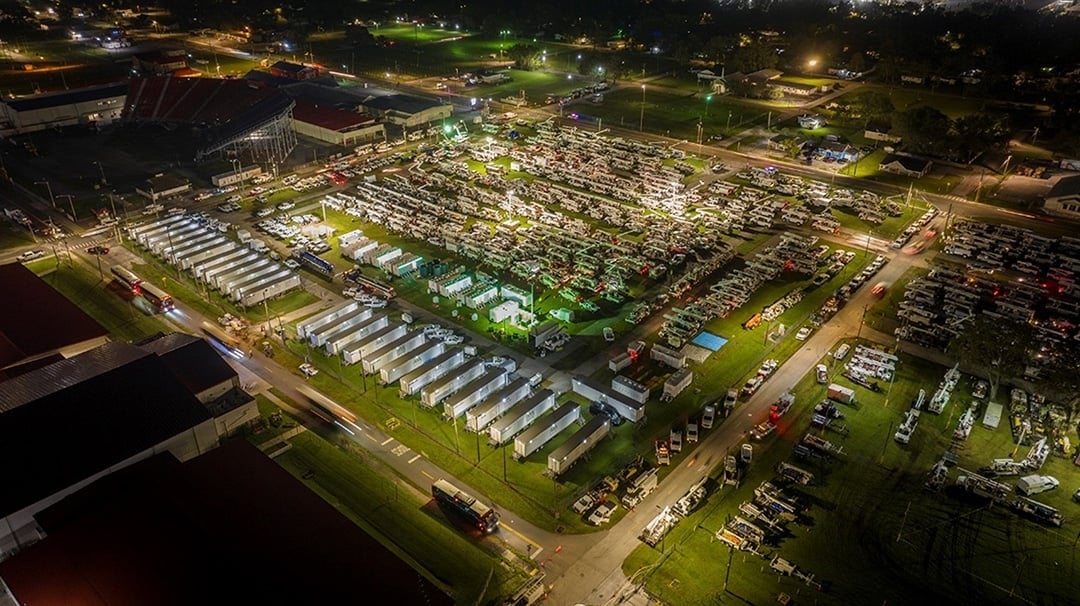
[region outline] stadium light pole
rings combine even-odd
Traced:
[[[55,197],[52,192],[50,183],[46,180],[42,180],[40,181],[34,181],[35,185],[44,184],[47,190],[49,195],[50,201],[54,209],[56,209]]]

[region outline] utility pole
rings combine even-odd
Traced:
[[[54,209],[56,209],[55,197],[54,196],[49,181],[45,180],[35,181],[35,184],[44,184],[48,192],[50,201]]]
[[[641,86],[642,93],[641,108],[639,122],[639,131],[643,131],[643,124],[645,104],[645,93],[646,87],[644,83]]]

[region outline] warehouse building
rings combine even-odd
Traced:
[[[2,115],[0,126],[0,135],[9,136],[72,126],[87,126],[96,127],[109,124],[120,119],[123,111],[128,89],[127,83],[109,84],[15,98],[6,98],[0,104]]]

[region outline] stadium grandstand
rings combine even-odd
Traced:
[[[195,162],[201,162],[219,157],[253,163],[281,163],[296,146],[296,136],[292,126],[293,100],[282,91],[242,79],[135,77],[130,80],[123,115],[124,123],[141,125],[158,125],[170,130],[188,127],[196,137]]]

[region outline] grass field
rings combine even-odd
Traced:
[[[106,265],[102,263],[103,273],[99,274],[96,270],[88,269],[77,263],[70,264],[65,261],[58,265],[55,257],[48,257],[28,266],[46,282],[82,309],[105,328],[113,339],[124,341],[137,341],[159,332],[170,332],[170,328],[156,315],[151,315],[150,310],[141,298],[131,298],[129,294],[116,287]]]
[[[458,604],[473,604],[482,596],[504,595],[525,581],[526,573],[506,565],[483,545],[461,533],[442,519],[440,512],[429,505],[430,497],[427,493],[414,490],[396,479],[393,472],[355,445],[328,438],[309,430],[290,439],[291,449],[274,459],[284,468],[391,550],[422,570],[434,582],[450,589]],[[250,439],[256,443],[266,441],[266,434],[257,434]],[[493,568],[494,575],[485,590],[488,574]]]
[[[644,117],[642,121],[642,89],[636,85],[629,86],[604,94],[603,102],[598,104],[580,101],[566,108],[564,114],[579,113],[583,122],[594,123],[601,118],[604,124],[634,129],[643,123],[645,132],[696,141],[698,121],[702,121],[703,143],[715,135],[727,136],[755,125],[766,123],[768,110],[746,107],[725,102],[723,97],[715,95],[707,102],[705,93],[691,92],[675,93],[668,89],[646,87],[644,97]]]
[[[764,557],[730,551],[712,536],[762,480],[771,479],[773,463],[790,458],[792,447],[808,429],[809,408],[824,396],[824,388],[808,377],[793,387],[797,402],[776,433],[755,446],[754,464],[740,488],[716,488],[706,506],[679,524],[657,549],[641,546],[622,565],[626,574],[644,571],[651,594],[682,604],[703,604],[731,599],[760,604],[770,602],[782,591],[805,603],[830,604],[915,603],[930,596],[959,603],[1001,604],[1014,603],[1066,604],[1076,592],[1075,522],[1053,530],[948,488],[939,494],[924,491],[922,484],[930,467],[947,447],[961,407],[969,401],[969,382],[963,379],[954,400],[941,416],[924,414],[910,444],[902,446],[891,439],[901,415],[920,387],[931,391],[946,369],[902,355],[897,377],[886,393],[873,393],[856,386],[857,406],[842,408],[851,433],[845,438],[830,432],[822,436],[842,446],[845,452],[832,463],[817,464],[794,461],[817,475],[817,484],[791,491],[809,505],[798,521],[764,547]],[[1007,456],[1013,447],[1006,423],[991,431],[978,424],[959,451],[961,468],[977,469],[994,457]],[[775,554],[793,562],[823,585],[824,591],[816,591],[792,577],[778,576],[768,568],[769,557]],[[1051,458],[1042,472],[1076,480],[1077,473],[1065,459]],[[1069,489],[1041,495],[1037,499],[1069,512]],[[834,364],[832,380],[851,386],[836,376],[840,368]]]
[[[915,107],[928,106],[936,108],[952,119],[965,115],[978,112],[986,103],[980,99],[949,94],[939,94],[924,90],[912,88],[868,84],[858,89],[857,94],[864,94],[868,91],[874,91],[883,93],[889,96],[897,112],[906,111]],[[837,102],[843,103],[846,95],[837,98]]]

